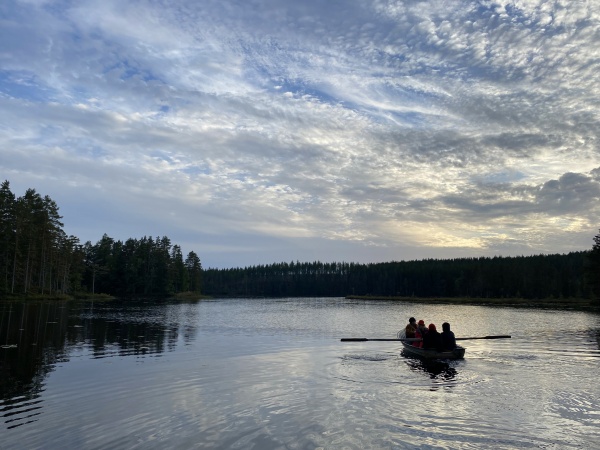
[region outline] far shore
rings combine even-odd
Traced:
[[[125,297],[119,297],[101,293],[77,293],[73,294],[7,294],[0,296],[0,302],[6,301],[11,302],[18,301],[16,302],[41,301],[71,301],[75,300],[84,301],[110,301]],[[131,297],[134,299],[141,299],[145,298],[156,299],[162,299],[166,300],[170,299],[181,300],[197,300],[208,299],[213,298],[196,292],[187,291],[165,296],[141,296]]]
[[[430,304],[482,305],[507,306],[513,307],[554,308],[595,309],[600,308],[600,301],[595,299],[573,298],[543,299],[503,298],[438,297],[429,298],[415,297],[387,296],[373,296],[367,295],[363,296],[355,295],[345,296],[345,299],[366,300],[390,301]]]
[[[530,299],[518,298],[483,298],[461,297],[416,297],[394,296],[360,295],[348,295],[344,299],[353,300],[386,301],[429,304],[479,305],[486,305],[516,307],[569,309],[600,309],[600,299],[571,298]],[[67,301],[72,300],[95,301],[109,301],[120,298],[105,294],[78,293],[74,295],[59,294],[49,295],[34,294],[30,295],[8,295],[0,296],[0,302],[23,301]],[[150,296],[149,298],[168,300],[194,301],[218,298],[230,298],[226,296],[219,296],[215,297],[188,291],[162,297]],[[142,296],[136,298],[146,298]]]
[[[6,294],[0,295],[0,302],[10,302],[49,301],[71,301],[75,300],[94,301],[110,301],[116,299],[116,297],[106,294],[77,293],[75,294]]]

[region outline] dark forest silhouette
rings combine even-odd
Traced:
[[[191,250],[184,261],[180,246],[171,244],[169,237],[128,239],[124,242],[112,239],[106,233],[95,245],[88,241],[82,245],[77,237],[65,235],[56,203],[47,196],[43,197],[33,189],[28,189],[23,197],[17,197],[11,192],[9,182],[4,180],[0,188],[0,294],[12,296],[55,296],[88,293],[102,293],[119,296],[163,296],[186,291],[201,292],[202,263],[196,253]]]
[[[575,252],[565,255],[546,255],[515,257],[471,258],[393,262],[369,264],[341,263],[305,263],[295,262],[231,269],[211,269],[203,271],[204,289],[212,295],[237,296],[346,296],[433,297],[508,298],[538,299],[543,298],[588,298],[592,295],[591,287],[584,276],[588,252]]]

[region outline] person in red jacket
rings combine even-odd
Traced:
[[[415,333],[415,337],[418,338],[422,339],[428,331],[428,329],[425,325],[425,324],[424,320],[419,320],[416,332]],[[423,347],[423,342],[421,341],[414,341],[413,346],[421,348]]]

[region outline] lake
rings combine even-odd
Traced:
[[[293,299],[218,299],[187,303],[120,302],[0,303],[0,449],[66,448],[213,449],[579,449],[600,448],[600,314],[595,312],[348,300],[340,298],[301,298]],[[511,334],[513,339],[462,341],[467,350],[464,360],[428,363],[401,355],[399,342],[339,342],[342,337],[394,338],[412,316],[438,325],[448,320],[457,337]]]

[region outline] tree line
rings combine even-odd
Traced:
[[[47,295],[89,293],[102,293],[119,296],[162,296],[187,291],[200,292],[202,285],[202,267],[198,255],[191,250],[184,259],[180,246],[172,244],[168,237],[144,237],[140,239],[114,240],[105,234],[95,245],[88,241],[82,245],[76,236],[69,236],[64,232],[57,204],[48,196],[42,196],[33,189],[29,189],[19,198],[11,191],[9,181],[4,181],[0,187],[0,295]]]
[[[439,260],[435,259],[364,264],[349,263],[295,262],[227,269],[209,269],[204,271],[204,289],[208,295],[239,296],[346,296],[435,297],[508,298],[542,299],[553,298],[589,298],[600,292],[600,286],[594,285],[600,278],[600,236],[597,245],[598,265],[592,266],[589,252],[575,252],[564,255],[544,255],[513,257],[488,257]]]
[[[106,293],[118,296],[165,296],[170,294],[191,291],[200,293],[202,281],[202,269],[200,259],[196,253],[191,251],[184,260],[180,245],[172,245],[169,237],[144,237],[140,239],[128,238],[125,242],[114,240],[105,234],[94,246],[88,241],[82,246],[86,269],[82,282],[88,291]]]

